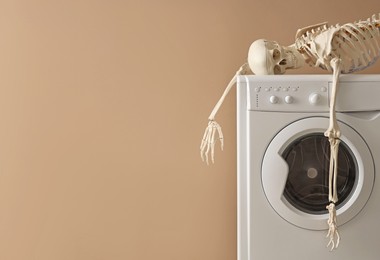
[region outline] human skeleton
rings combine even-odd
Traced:
[[[214,162],[214,148],[216,141],[215,136],[217,132],[223,149],[223,134],[220,126],[215,120],[215,116],[229,91],[236,82],[237,76],[247,74],[251,71],[257,75],[265,75],[284,74],[287,69],[297,69],[306,64],[333,72],[333,84],[330,103],[330,115],[329,126],[325,133],[329,140],[330,146],[329,191],[329,199],[330,203],[327,207],[329,214],[328,224],[329,228],[327,236],[329,240],[328,246],[332,245],[331,250],[338,247],[340,238],[337,228],[335,205],[338,201],[337,190],[337,176],[338,164],[337,159],[341,133],[336,117],[335,110],[336,97],[338,90],[338,82],[340,73],[350,73],[362,70],[374,64],[380,56],[380,15],[373,15],[369,20],[339,25],[329,26],[326,22],[306,27],[297,31],[294,44],[287,46],[281,46],[277,42],[260,39],[251,44],[248,55],[248,63],[244,64],[236,73],[213,110],[209,117],[209,124],[205,131],[200,147],[201,157],[208,163],[210,153],[212,162]]]

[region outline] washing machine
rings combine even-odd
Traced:
[[[322,260],[341,260],[345,259],[380,260],[380,188],[376,171],[380,166],[380,75],[341,75],[336,106],[337,117],[341,132],[341,141],[339,149],[337,186],[339,201],[336,205],[338,228],[341,239],[338,248],[332,251],[327,247],[328,215],[326,208],[328,204],[328,181],[330,150],[328,141],[324,134],[329,124],[329,107],[332,85],[332,75],[294,75],[254,76],[239,76],[237,88],[238,198],[238,260],[245,260]]]

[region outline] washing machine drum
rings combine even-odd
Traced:
[[[328,140],[323,133],[328,128],[329,118],[314,117],[297,121],[287,126],[277,134],[269,145],[264,156],[262,166],[262,183],[265,194],[271,206],[281,217],[293,224],[306,229],[322,230],[327,228],[326,222],[328,218],[327,210],[329,189],[328,181],[330,157],[330,146]],[[337,212],[340,224],[344,224],[356,216],[364,207],[370,196],[374,182],[374,166],[372,157],[368,147],[359,134],[352,128],[345,124],[340,122],[342,135],[339,150],[337,183],[338,195]]]

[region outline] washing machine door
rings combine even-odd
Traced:
[[[328,184],[330,149],[329,143],[324,133],[328,126],[330,119],[322,117],[311,117],[294,122],[283,129],[276,135],[269,145],[265,153],[262,164],[262,183],[265,194],[271,206],[285,220],[295,225],[306,229],[319,230],[327,229],[328,213],[326,209],[328,202]],[[374,182],[374,164],[370,150],[360,135],[351,127],[339,121],[342,135],[339,149],[337,187],[339,200],[337,206],[338,224],[342,225],[356,216],[364,207],[370,196]]]

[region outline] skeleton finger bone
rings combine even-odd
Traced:
[[[208,154],[210,139],[212,131],[212,128],[208,126],[206,129],[206,135],[204,139],[202,141],[201,148],[200,146],[201,152],[201,157],[203,161],[207,160],[206,161],[208,165]]]
[[[223,135],[222,130],[219,124],[216,125],[217,132],[218,130],[219,139],[221,143],[221,149],[223,152],[224,146],[224,139]]]
[[[214,153],[215,139],[216,127],[213,127],[211,137],[210,143],[209,144],[211,148],[211,155],[212,163],[214,163]]]

